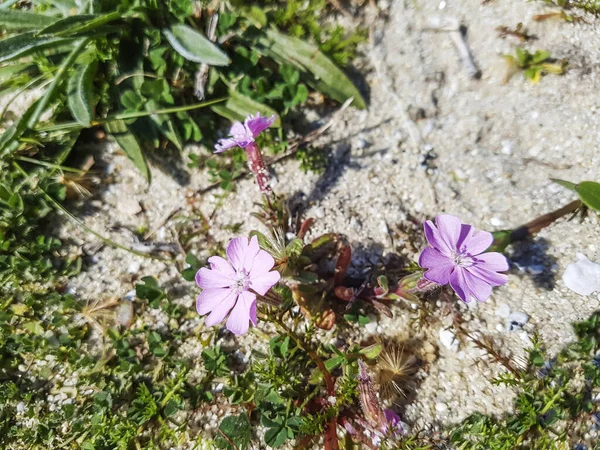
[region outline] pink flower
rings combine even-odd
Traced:
[[[244,148],[251,144],[260,133],[271,126],[277,117],[274,115],[269,118],[260,116],[258,112],[255,116],[249,115],[246,119],[243,124],[239,122],[235,122],[230,129],[231,138],[220,139],[215,146],[215,153],[220,153],[236,146]]]
[[[404,432],[403,422],[401,420],[400,416],[390,409],[385,409],[384,413],[386,421],[385,425],[383,427],[383,433],[392,437],[396,437],[401,436]]]
[[[211,326],[221,322],[230,313],[225,326],[235,334],[245,334],[249,327],[249,320],[255,326],[257,322],[256,311],[256,294],[265,295],[269,289],[279,281],[281,275],[276,271],[271,271],[274,265],[274,258],[259,247],[257,237],[253,236],[249,242],[247,237],[239,237],[231,240],[227,248],[226,253],[229,261],[218,256],[209,257],[210,269],[201,267],[196,276],[196,283],[203,289],[197,300],[196,308],[200,315],[209,314],[205,321],[206,325]]]
[[[494,241],[491,233],[477,230],[470,225],[462,224],[458,218],[451,215],[438,215],[436,219],[437,228],[432,221],[426,221],[424,225],[425,234],[430,247],[425,248],[419,258],[419,265],[427,270],[424,275],[426,279],[442,285],[450,283],[451,287],[463,301],[470,302],[472,297],[481,302],[489,298],[493,286],[499,286],[505,284],[508,280],[507,276],[498,272],[506,271],[509,267],[506,259],[502,254],[494,252],[484,253]]]

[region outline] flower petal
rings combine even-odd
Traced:
[[[276,118],[275,114],[270,117],[261,117],[259,112],[256,116],[250,115],[245,121],[245,125],[247,129],[252,135],[255,138],[263,131],[268,128],[274,123]]]
[[[455,266],[451,259],[432,248],[428,247],[424,249],[419,258],[419,265],[423,268],[429,269],[425,273],[425,278],[436,283],[444,285],[448,283]]]
[[[450,285],[461,299],[466,302],[470,302],[472,297],[481,302],[487,300],[491,294],[492,290],[491,286],[483,280],[473,275],[462,268],[458,268],[453,273],[450,279]]]
[[[451,274],[450,279],[450,284],[452,288],[456,293],[459,297],[459,298],[465,302],[471,302],[470,293],[464,279],[463,272],[463,268],[457,267],[455,271]]]
[[[257,277],[263,275],[267,273],[272,269],[275,264],[275,262],[273,258],[267,251],[260,249],[256,255],[253,262],[252,269],[249,273],[250,278]]]
[[[256,302],[253,302],[250,308],[249,313],[250,317],[250,321],[255,327],[257,324],[257,306]]]
[[[243,236],[232,239],[228,245],[226,252],[227,256],[233,267],[236,270],[243,268],[244,261],[248,245],[248,237]]]
[[[478,231],[473,229],[473,233],[466,237],[461,247],[465,248],[466,252],[472,255],[478,255],[482,253],[489,248],[492,244],[494,239],[492,233],[485,231]]]
[[[505,284],[509,281],[507,275],[488,270],[481,266],[476,264],[476,265],[464,268],[474,276],[482,280],[488,284],[492,286],[500,286]]]
[[[206,317],[205,322],[205,326],[212,326],[216,324],[221,322],[231,310],[235,303],[239,303],[238,296],[237,292],[234,290],[230,290],[230,294],[219,304],[212,310],[211,314]]]
[[[492,271],[501,272],[509,270],[509,265],[508,261],[506,257],[500,253],[496,252],[489,252],[478,255],[474,258],[477,263],[486,269]]]
[[[226,298],[232,294],[233,290],[228,288],[214,288],[212,289],[204,289],[197,298],[196,307],[198,314],[204,315],[218,308],[223,304],[227,305]]]
[[[265,295],[268,290],[272,287],[279,281],[281,277],[279,271],[272,271],[265,274],[261,275],[257,277],[251,277],[249,287],[261,295]]]
[[[229,134],[235,138],[246,135],[247,134],[247,130],[245,126],[241,123],[242,122],[236,121],[231,126]]]
[[[233,333],[237,335],[243,334],[247,332],[249,327],[249,322],[251,318],[250,312],[252,305],[256,303],[256,295],[249,292],[245,291],[239,294],[238,300],[229,317],[226,323],[226,327]]]
[[[217,270],[213,270],[203,267],[197,272],[196,277],[196,282],[198,286],[204,289],[221,288],[228,287],[235,283],[235,279],[232,278],[221,272]]]
[[[432,221],[429,220],[424,223],[424,230],[426,238],[428,242],[433,248],[437,250],[444,255],[448,256],[452,256],[452,250],[441,237],[437,228]]]
[[[461,233],[461,222],[457,217],[447,214],[443,214],[436,217],[436,224],[438,229],[439,235],[441,238],[451,250],[456,250]]]
[[[243,262],[242,267],[248,274],[251,272],[256,261],[257,256],[260,250],[258,242],[257,236],[252,236],[246,249]]]
[[[213,153],[221,153],[236,146],[238,146],[238,144],[236,140],[231,138],[227,138],[225,139],[220,139],[215,145],[215,152]]]
[[[235,279],[236,275],[235,271],[229,262],[225,259],[221,257],[217,256],[213,256],[209,258],[208,257],[208,261],[211,266],[211,269],[222,273]]]

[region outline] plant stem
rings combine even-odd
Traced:
[[[581,207],[582,203],[580,200],[575,200],[556,210],[538,217],[529,222],[514,229],[511,235],[511,242],[523,240],[547,227],[560,218],[574,212]]]
[[[228,98],[225,97],[191,105],[173,107],[150,111],[138,111],[126,113],[122,113],[95,120],[90,123],[91,127],[103,124],[104,123],[117,120],[123,120],[163,114],[170,114],[198,109],[225,101]],[[65,122],[65,123],[49,126],[36,128],[36,131],[42,132],[45,131],[57,131],[65,129],[72,129],[87,128],[77,122]]]
[[[270,176],[259,148],[253,141],[252,143],[246,146],[245,149],[247,155],[249,168],[253,174],[254,174],[261,193],[266,197],[267,201],[270,206],[270,198],[272,194],[272,190],[270,184]]]

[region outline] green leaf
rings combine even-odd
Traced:
[[[228,416],[223,419],[219,427],[219,432],[215,439],[216,446],[221,449],[234,450],[245,450],[249,448],[252,435],[251,425],[250,424],[249,419],[246,413],[243,413],[237,416]]]
[[[531,64],[535,64],[540,63],[546,60],[550,57],[550,52],[545,50],[537,50],[533,55],[531,59]]]
[[[121,96],[121,103],[127,110],[132,111],[137,111],[141,109],[143,105],[144,100],[142,96],[141,96],[136,92],[132,90],[126,90]]]
[[[23,212],[24,208],[24,204],[22,198],[18,193],[15,193],[11,195],[11,196],[8,200],[8,204],[10,208],[14,210],[17,214],[21,214]]]
[[[0,28],[6,30],[16,30],[37,29],[48,26],[56,21],[56,18],[50,16],[12,9],[0,9]]]
[[[212,106],[211,109],[218,114],[232,121],[238,121],[243,122],[248,115],[251,114],[261,113],[261,115],[271,117],[269,116],[275,115],[276,119],[272,126],[276,128],[281,127],[281,119],[275,110],[244,95],[236,91],[231,90],[230,95],[226,103]]]
[[[52,81],[37,104],[36,108],[29,120],[27,124],[29,128],[34,128],[41,116],[54,99],[54,97],[59,87],[67,75],[70,68],[74,63],[80,54],[86,47],[90,41],[90,39],[83,39],[78,41],[71,52],[62,62]]]
[[[92,121],[94,117],[93,92],[93,81],[97,67],[96,63],[85,65],[80,65],[76,67],[74,72],[69,80],[68,91],[68,102],[70,110],[74,118],[85,127],[90,127]]]
[[[576,191],[576,184],[571,182],[559,179],[551,178],[550,179],[550,180],[574,192]]]
[[[259,29],[265,26],[268,22],[267,16],[263,9],[257,6],[253,6],[249,7],[244,7],[241,11],[243,17],[247,20],[253,25]]]
[[[342,364],[346,359],[345,356],[336,356],[329,359],[324,363],[327,370],[330,371],[335,368]]]
[[[275,448],[280,447],[287,439],[287,430],[284,426],[284,428],[269,428],[265,434],[265,443],[269,446]]]
[[[171,142],[176,146],[178,150],[183,151],[183,146],[179,133],[175,127],[173,121],[166,115],[151,114],[150,118],[154,123],[157,129]],[[155,111],[160,109],[160,105],[154,100],[149,100],[146,104],[146,110],[151,111]]]
[[[380,344],[373,344],[369,346],[363,348],[359,350],[359,353],[365,356],[369,359],[374,359],[378,357],[381,352],[383,348],[382,344],[378,343]]]
[[[203,63],[214,66],[224,66],[229,65],[231,61],[227,55],[213,43],[202,34],[186,25],[181,24],[171,27],[171,29],[164,29],[163,32],[171,45],[181,56],[190,61],[199,63]]]
[[[134,135],[129,130],[127,126],[123,120],[116,120],[105,123],[106,131],[112,136],[136,167],[146,179],[149,183],[151,180],[151,174],[144,154],[139,143]]]
[[[72,39],[67,39],[52,37],[35,37],[34,32],[28,32],[4,39],[0,41],[0,62],[4,62],[27,55],[31,52],[52,46],[58,47],[58,46],[70,41]]]
[[[44,28],[37,33],[38,36],[45,35],[52,35],[57,37],[68,36],[72,36],[81,33],[94,30],[104,25],[122,18],[121,12],[113,12],[105,15],[80,15],[70,16],[60,20]]]
[[[136,295],[138,298],[147,300],[153,307],[158,306],[158,302],[164,298],[165,298],[165,294],[162,290],[158,284],[157,280],[154,277],[148,276],[142,278],[143,284],[139,283],[135,285]]]
[[[352,97],[354,107],[361,109],[366,109],[366,102],[359,91],[344,73],[315,46],[294,37],[284,35],[270,28],[264,36],[259,39],[263,53],[281,62],[289,64],[304,72],[310,72],[315,79],[316,88],[323,93],[338,101],[343,102]]]
[[[585,181],[576,185],[575,190],[584,204],[595,211],[600,212],[600,183],[589,181]]]

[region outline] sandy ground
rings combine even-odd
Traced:
[[[539,2],[493,0],[486,4],[471,0],[426,1],[396,1],[379,5],[390,18],[375,21],[371,46],[363,50],[372,56],[363,61],[371,99],[369,111],[349,110],[318,143],[333,154],[325,175],[304,174],[293,160],[274,167],[275,190],[290,195],[302,193],[310,215],[318,220],[312,234],[335,231],[346,234],[353,246],[356,269],[377,261],[394,251],[416,258],[417,253],[407,249],[401,235],[395,231],[411,216],[423,220],[446,211],[482,229],[492,230],[513,227],[570,202],[574,195],[549,181],[550,176],[576,181],[600,179],[600,114],[596,113],[600,70],[600,28],[598,19],[586,15],[586,24],[555,21],[533,22],[533,15],[551,10]],[[538,332],[552,353],[557,351],[574,336],[569,323],[588,317],[600,304],[600,295],[584,297],[567,290],[560,276],[579,251],[594,261],[600,261],[600,232],[596,218],[583,223],[562,221],[539,234],[536,241],[513,251],[508,285],[496,289],[488,302],[463,308],[467,330],[489,334],[510,354],[522,355],[533,332]],[[421,352],[438,354],[419,376],[419,386],[404,413],[406,421],[415,426],[455,423],[475,411],[498,414],[512,410],[512,391],[491,385],[489,379],[501,369],[471,344],[449,345],[450,320],[441,313],[423,330],[416,330],[409,320],[415,315],[410,309],[394,307],[394,319],[381,319],[376,327],[361,330],[362,336],[383,334],[422,341]],[[132,241],[112,228],[119,224],[136,228],[145,223],[151,230],[177,207],[187,208],[190,192],[208,184],[206,175],[190,171],[190,183],[182,188],[173,178],[154,167],[154,180],[149,189],[130,163],[111,146],[105,151],[115,182],[86,206],[85,222],[94,229],[126,245]],[[174,288],[182,286],[176,267],[101,246],[77,227],[65,226],[61,232],[93,255],[89,269],[72,281],[69,288],[83,298],[111,295],[125,296],[133,287],[135,277],[153,275]],[[534,86],[519,73],[503,85],[505,66],[501,54],[512,54],[519,42],[513,38],[501,39],[495,29],[500,26],[515,27],[520,21],[539,39],[525,45],[530,49],[547,48],[556,59],[567,58],[570,67],[565,76],[548,75]],[[242,222],[241,234],[261,225],[247,214],[258,193],[252,180],[242,180],[235,193],[222,197],[222,192],[213,191],[200,200],[200,209],[211,218],[215,238],[225,243],[232,235],[224,227]],[[470,77],[448,32],[428,30],[432,17],[455,18],[468,28],[467,42],[482,75],[479,80]],[[511,311],[530,316],[522,330],[508,331],[506,318]],[[197,290],[188,283],[180,300],[192,308]],[[170,242],[174,220],[157,232],[157,239]],[[202,350],[197,338],[183,344],[182,351],[198,354]],[[252,333],[238,343],[245,354],[258,336]],[[198,245],[198,256],[207,256],[205,248]],[[190,328],[202,323],[200,318],[191,320]],[[160,327],[161,317],[151,319]],[[191,152],[207,151],[193,146]]]

